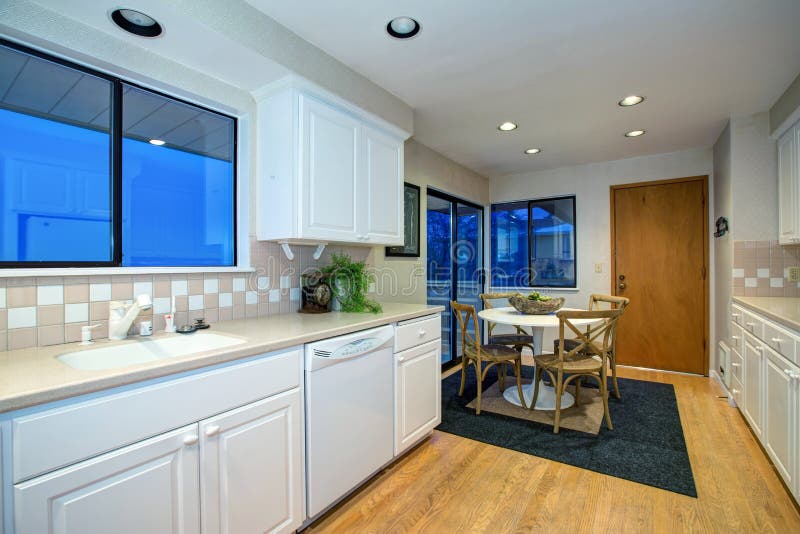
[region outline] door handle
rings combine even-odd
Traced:
[[[216,425],[209,425],[205,430],[205,434],[207,437],[211,437],[219,433],[220,429],[220,426]]]

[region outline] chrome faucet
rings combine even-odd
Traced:
[[[131,325],[136,318],[140,311],[149,309],[152,305],[151,297],[145,293],[137,297],[135,301],[111,301],[109,304],[109,312],[108,335],[109,339],[122,340],[126,339],[128,331]]]

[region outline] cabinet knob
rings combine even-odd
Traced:
[[[738,391],[740,390],[738,390],[734,388],[733,390],[732,388],[732,393],[735,395],[741,392]]]
[[[211,437],[218,434],[220,430],[220,426],[218,425],[210,425],[206,427],[204,432],[207,437]]]
[[[183,444],[187,446],[191,446],[196,444],[199,440],[199,436],[192,434],[194,435],[189,435],[184,437],[183,440]]]
[[[424,337],[426,334],[426,330],[422,329],[421,328],[418,332],[419,337]]]

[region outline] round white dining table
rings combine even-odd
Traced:
[[[517,326],[530,329],[533,336],[534,354],[542,354],[542,348],[544,328],[555,328],[559,327],[559,320],[555,313],[543,315],[522,314],[513,307],[483,309],[477,313],[481,319],[494,323]],[[553,387],[542,384],[540,387],[536,405],[534,409],[541,410],[555,410],[555,395]],[[516,387],[507,387],[504,393],[504,399],[518,406],[522,405],[520,401],[518,392]],[[533,397],[534,383],[522,386],[523,393],[526,405],[530,407]],[[565,391],[561,398],[561,408],[568,408],[574,404],[574,396]],[[576,326],[589,325],[600,321],[602,319],[573,319],[569,321]],[[562,310],[577,310],[574,308],[562,308]]]

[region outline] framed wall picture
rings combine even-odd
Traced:
[[[396,246],[386,247],[385,256],[390,257],[420,257],[420,187],[409,183],[404,183],[404,246]]]

